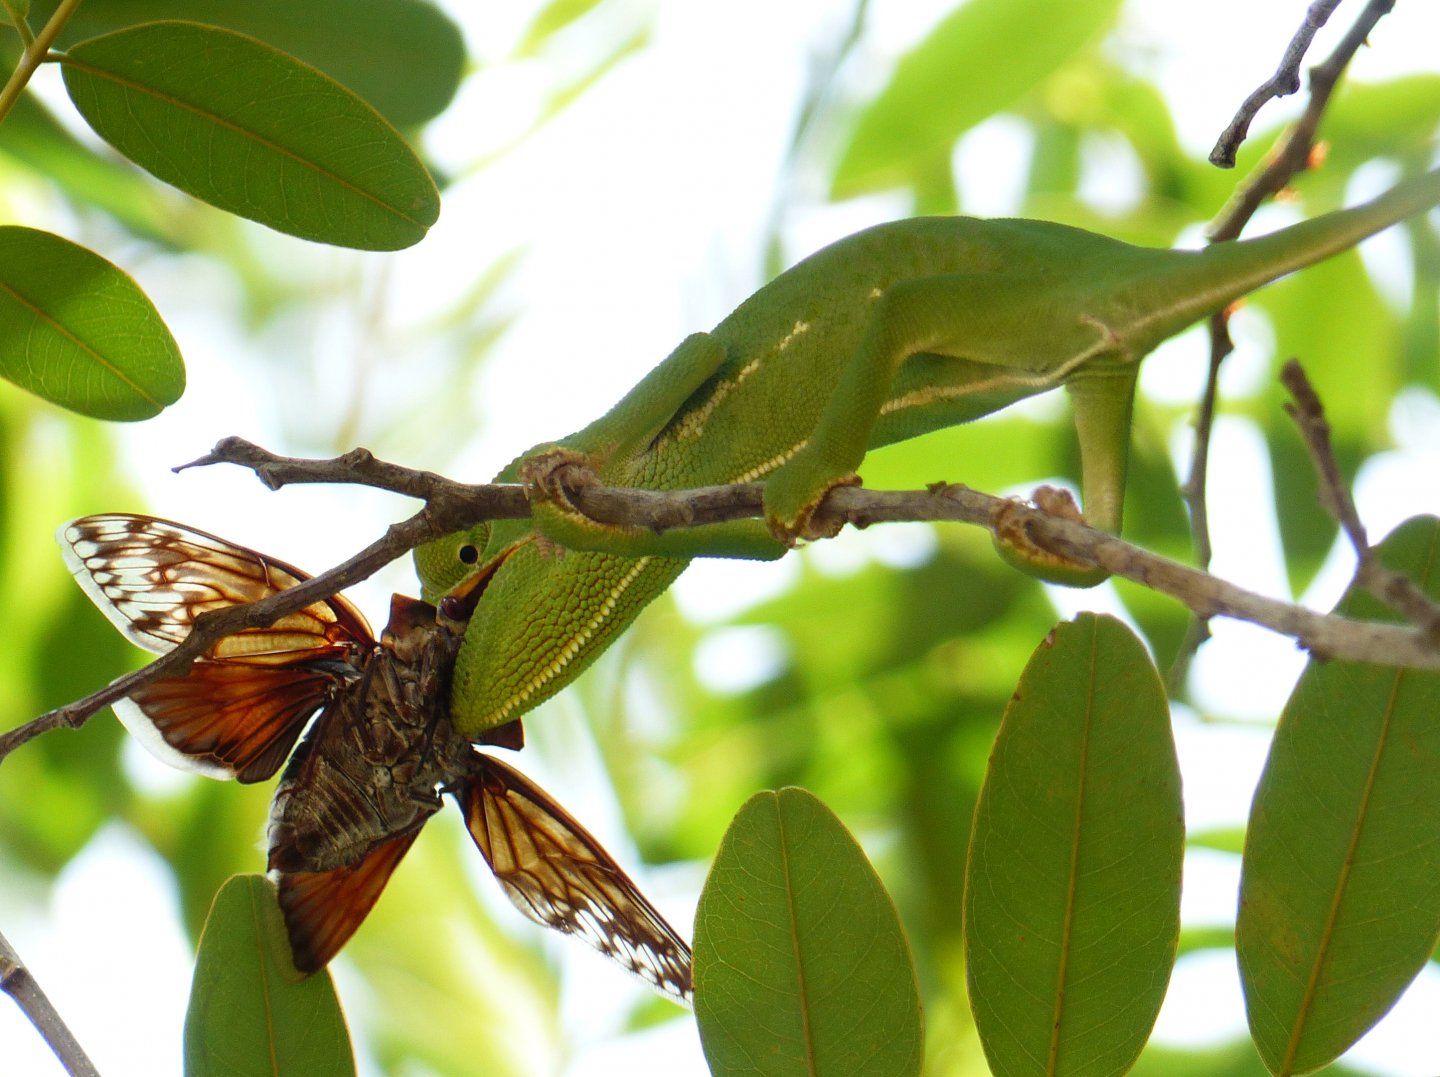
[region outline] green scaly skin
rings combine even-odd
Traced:
[[[1120,531],[1132,400],[1140,360],[1168,337],[1278,277],[1344,251],[1375,232],[1440,202],[1440,169],[1409,181],[1369,203],[1302,223],[1265,237],[1216,245],[1200,252],[1140,248],[1067,226],[1021,219],[922,218],[881,225],[843,239],[800,262],[755,293],[710,332],[691,335],[603,418],[559,442],[538,445],[503,471],[496,481],[543,480],[556,463],[581,460],[606,484],[664,490],[764,479],[767,519],[665,533],[596,525],[552,495],[537,503],[531,520],[494,522],[426,545],[414,555],[426,599],[433,601],[479,572],[488,581],[469,626],[456,669],[452,705],[456,725],[470,737],[518,717],[574,679],[695,556],[775,558],[807,530],[814,507],[829,489],[848,481],[869,449],[984,416],[1020,399],[1064,385],[1071,394],[1082,459],[1081,489],[1089,522],[1113,532]],[[1103,574],[1038,559],[1035,551],[1011,547],[1006,556],[1040,576],[1078,585],[1098,583]]]

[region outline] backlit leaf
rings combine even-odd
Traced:
[[[516,50],[518,56],[533,56],[555,34],[566,29],[596,8],[602,0],[548,0],[533,18]]]
[[[755,795],[741,809],[725,835],[700,900],[695,935],[695,1007],[706,1057],[714,1074],[897,1077],[919,1073],[921,1062],[921,1017],[915,973],[894,906],[859,846],[829,809],[805,790],[789,788]]]
[[[947,160],[952,143],[967,129],[1018,99],[1100,35],[1112,23],[1121,5],[1119,0],[972,0],[955,8],[924,41],[899,61],[890,82],[860,116],[833,178],[833,197],[842,198],[906,182],[920,163],[940,152]]]
[[[310,64],[354,91],[396,126],[405,128],[431,119],[449,105],[465,67],[464,41],[459,27],[432,2],[420,0],[215,0],[86,0],[72,14],[56,44],[65,50],[85,39],[149,22],[191,19],[249,35]],[[35,0],[34,25],[51,16],[59,0]]]
[[[108,420],[148,419],[179,398],[184,388],[184,369],[177,346],[152,303],[124,272],[92,252],[49,233],[17,226],[0,227],[0,375],[45,399],[81,414]]]
[[[121,152],[159,178],[215,206],[301,238],[368,250],[394,250],[418,243],[439,214],[438,192],[424,167],[399,134],[372,107],[334,80],[280,51],[244,35],[192,23],[160,21],[80,42],[65,55],[64,78],[73,103],[94,129]]]
[[[1121,1074],[1133,1064],[1154,1025],[1177,949],[1183,830],[1180,781],[1165,694],[1150,657],[1130,630],[1112,618],[1086,614],[1057,627],[1030,660],[1006,711],[976,812],[967,870],[965,929],[971,1006],[987,1059],[996,1077]]]
[[[185,1071],[188,1077],[232,1077],[236,1074],[305,1074],[309,1077],[351,1077],[355,1070],[349,1037],[329,973],[324,970],[304,978],[295,970],[272,883],[260,875],[232,877],[218,893],[200,941],[185,1028]]]
[[[1305,1073],[1325,1065],[1345,1050],[1385,1013],[1427,961],[1440,935],[1440,727],[1440,674],[1331,661],[1310,663],[1283,711],[1252,809],[1244,858],[1236,943],[1252,1034],[1268,1067],[1276,1074]],[[1385,564],[1412,577],[1433,598],[1440,597],[1440,520],[1426,517],[1403,523],[1380,547]],[[1337,607],[1338,614],[1392,622],[1397,616],[1368,594],[1352,589]]]

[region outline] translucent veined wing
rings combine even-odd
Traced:
[[[312,973],[325,966],[346,943],[369,913],[396,867],[418,835],[421,827],[417,827],[379,843],[356,863],[321,872],[276,873],[280,905],[291,943],[295,965],[301,972]]]
[[[294,746],[307,718],[350,676],[361,655],[376,646],[364,617],[347,601],[337,596],[312,604],[266,628],[246,629],[215,642],[185,676],[152,681],[114,709],[135,736],[163,761],[215,777],[259,782],[274,774]],[[97,607],[133,642],[159,654],[171,650],[187,637],[199,615],[209,610],[257,601],[309,578],[292,566],[185,525],[139,515],[105,514],[81,518],[61,527],[58,536],[68,568]]]
[[[595,838],[554,801],[519,772],[492,757],[477,754],[472,776],[459,784],[454,794],[462,807],[470,833],[508,896],[520,911],[541,924],[578,937],[675,1000],[688,1005],[692,992],[691,950]]]
[[[266,780],[277,772],[291,752],[309,717],[334,694],[338,680],[335,672],[298,666],[254,666],[199,660],[181,677],[161,678],[139,687],[130,698],[118,701],[113,708],[131,734],[162,761],[215,778],[233,778],[244,784]]]
[[[310,576],[295,567],[185,525],[140,515],[102,514],[77,519],[61,527],[57,534],[67,566],[93,602],[121,632],[138,645],[156,653],[166,653],[185,639],[201,612],[254,602],[307,580]],[[328,656],[343,659],[357,643],[368,650],[375,642],[365,618],[346,600],[338,595],[306,607],[266,628],[247,629],[218,641],[206,654],[211,659],[259,664],[290,664],[299,652],[311,660]]]

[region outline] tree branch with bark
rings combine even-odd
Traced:
[[[884,522],[959,522],[1009,532],[1018,527],[1035,546],[1071,561],[1095,566],[1175,599],[1201,618],[1222,616],[1253,623],[1290,637],[1316,657],[1416,669],[1440,669],[1440,610],[1409,581],[1384,569],[1373,557],[1329,446],[1319,400],[1293,360],[1284,378],[1296,401],[1291,407],[1322,480],[1321,496],[1350,534],[1360,557],[1359,579],[1409,621],[1405,624],[1366,622],[1323,613],[1251,591],[1068,518],[956,484],[938,482],[922,490],[886,491],[851,486],[830,491],[816,518],[862,528]],[[344,561],[298,585],[251,604],[206,612],[183,643],[146,666],[77,701],[45,713],[0,737],[0,761],[21,744],[55,728],[79,728],[90,716],[152,680],[179,675],[215,641],[246,628],[264,626],[365,579],[421,544],[487,520],[529,516],[529,490],[516,484],[467,484],[381,460],[361,448],[331,459],[284,458],[241,438],[223,438],[209,453],[175,470],[221,464],[247,467],[271,490],[298,484],[360,484],[425,501],[423,508]],[[763,516],[763,484],[757,482],[670,492],[598,486],[587,472],[577,468],[566,475],[571,503],[597,522],[663,531]]]

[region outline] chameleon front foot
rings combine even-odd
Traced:
[[[675,527],[659,532],[643,526],[601,523],[587,516],[572,500],[569,493],[581,486],[599,485],[605,482],[597,458],[565,447],[539,449],[522,464],[518,475],[529,486],[536,547],[541,551],[576,550],[635,558],[658,557],[684,559],[706,556],[766,560],[774,559],[784,553],[757,520],[749,519],[691,527]]]
[[[565,448],[556,447],[541,450],[527,457],[520,466],[519,479],[531,489],[532,501],[556,502],[569,505],[568,489],[581,485],[593,485],[595,481],[593,471],[594,461],[584,454]]]
[[[532,519],[540,538],[563,548],[589,549],[608,536],[625,533],[626,529],[600,523],[587,517],[571,500],[570,491],[582,486],[596,485],[597,481],[594,471],[596,461],[587,455],[567,448],[555,447],[537,451],[522,463],[518,476],[530,491]]]
[[[1093,587],[1104,581],[1110,575],[1103,569],[1064,557],[1038,545],[1031,536],[1026,525],[1029,507],[1020,501],[1007,500],[995,511],[991,519],[995,549],[1006,562],[1028,574],[1049,582],[1079,588]],[[1046,513],[1081,523],[1088,523],[1069,490],[1043,485],[1031,495],[1034,507]]]

